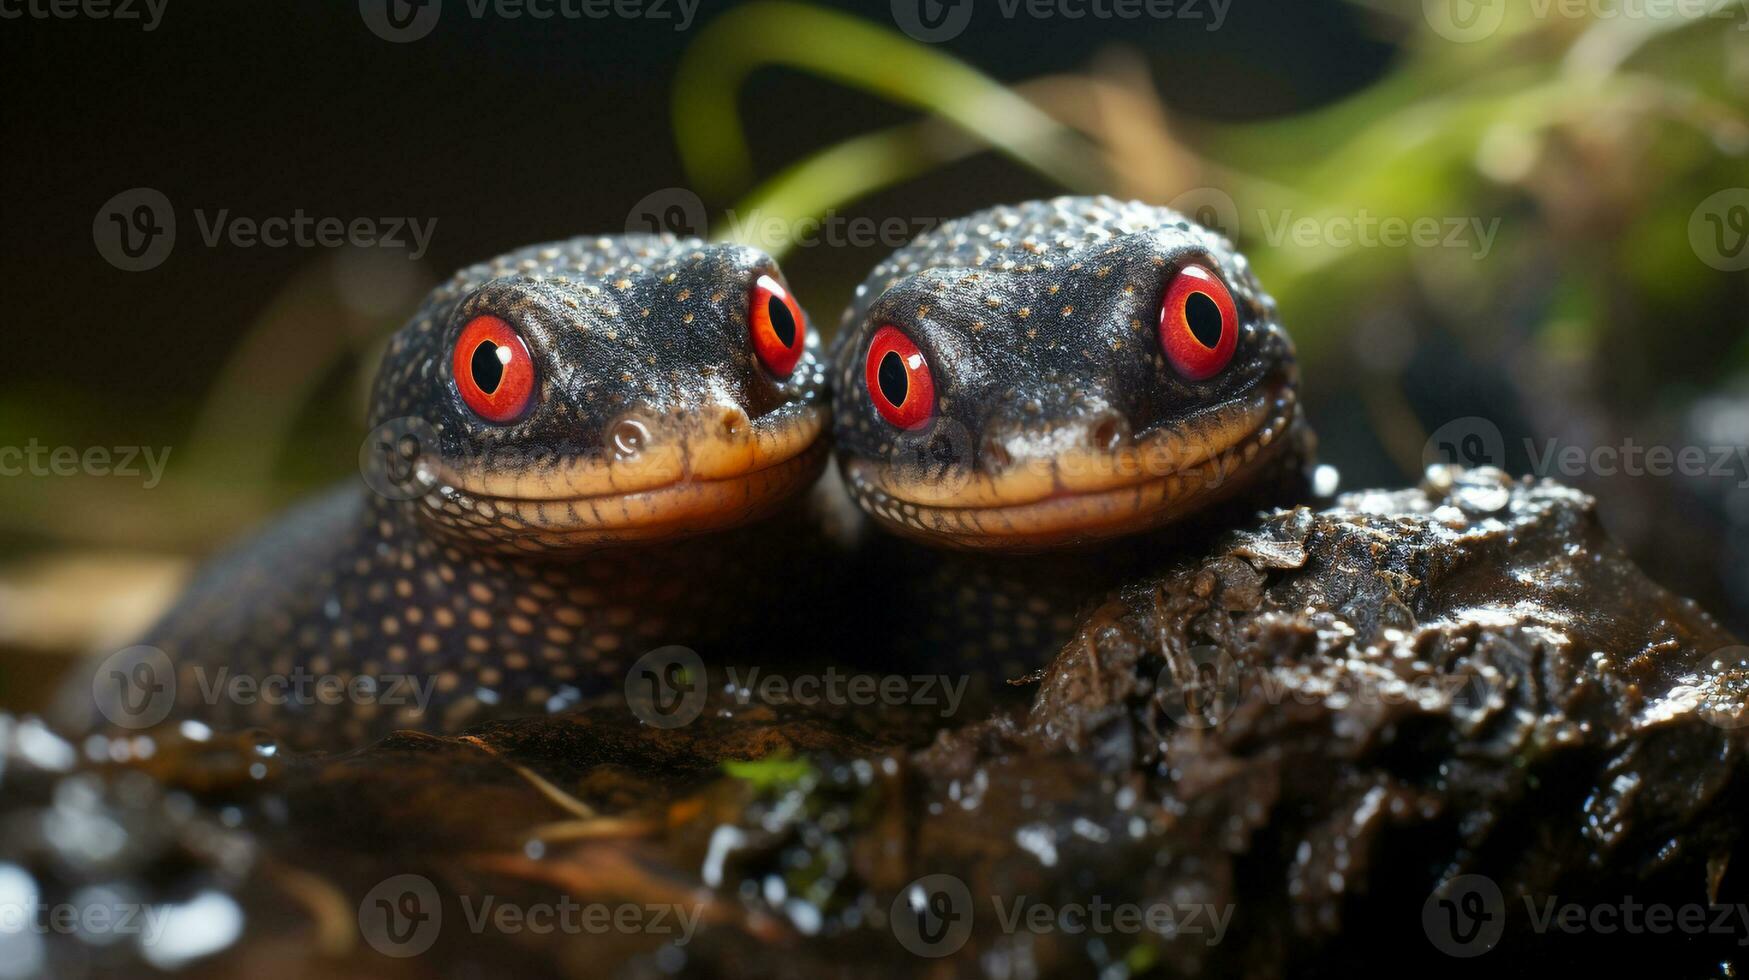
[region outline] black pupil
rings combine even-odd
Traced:
[[[902,406],[908,394],[908,377],[901,357],[895,351],[887,351],[883,357],[878,368],[878,382],[882,396],[893,406]]]
[[[471,359],[471,371],[474,383],[483,392],[488,395],[493,394],[502,382],[504,367],[498,356],[498,345],[489,340],[484,340],[476,347]]]
[[[794,345],[797,332],[796,323],[787,305],[774,295],[768,298],[768,315],[772,330],[782,345],[787,348]]]
[[[1222,332],[1222,317],[1218,306],[1212,298],[1202,292],[1192,292],[1185,302],[1185,318],[1193,335],[1203,346],[1212,349],[1218,345]]]

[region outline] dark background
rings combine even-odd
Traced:
[[[319,249],[204,247],[191,212],[228,209],[235,215],[411,216],[439,222],[423,271],[430,277],[526,243],[623,228],[629,207],[652,190],[687,184],[671,139],[668,80],[697,31],[731,4],[703,0],[690,31],[652,21],[470,18],[463,0],[452,0],[432,35],[410,44],[388,44],[368,31],[353,2],[297,4],[169,0],[162,23],[149,33],[122,21],[12,21],[3,23],[7,55],[0,63],[8,151],[0,161],[8,235],[3,294],[15,328],[53,331],[55,357],[5,359],[0,371],[8,396],[39,385],[48,403],[77,392],[104,403],[89,436],[114,440],[122,432],[173,443],[244,331],[295,272],[324,258]],[[1076,68],[1112,42],[1144,47],[1156,63],[1168,103],[1188,116],[1237,120],[1289,113],[1346,94],[1388,69],[1393,49],[1363,14],[1343,3],[1253,4],[1236,3],[1220,31],[1158,21],[1056,21],[1045,29],[1022,18],[983,17],[947,47],[993,77],[1011,81]],[[916,113],[779,67],[757,75],[741,100],[759,165],[766,173],[804,153]],[[105,264],[92,245],[90,221],[109,196],[137,185],[160,189],[179,211],[178,248],[165,264],[145,274],[124,274]],[[903,214],[934,215],[1059,190],[1003,160],[984,157],[899,194]],[[794,270],[817,319],[829,324],[845,295],[818,295],[809,276],[827,274],[834,289],[879,258],[869,253],[808,256]],[[891,25],[884,3],[830,5]]]

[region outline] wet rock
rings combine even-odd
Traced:
[[[231,895],[249,927],[238,942],[189,962],[216,975],[328,973],[409,976],[940,976],[1319,975],[1387,962],[1400,973],[1650,968],[1696,975],[1727,968],[1749,934],[1738,878],[1749,653],[1699,609],[1648,581],[1600,531],[1590,498],[1556,484],[1440,468],[1417,490],[1346,495],[1324,510],[1296,509],[1264,517],[1111,598],[1043,674],[1030,708],[944,729],[932,706],[753,703],[720,689],[691,724],[656,728],[610,699],[552,718],[493,723],[452,739],[404,733],[345,755],[288,755],[255,738],[172,731],[86,752],[14,722],[4,771],[6,820],[37,820],[64,795],[97,807],[124,828],[109,863],[73,868],[30,835],[9,830],[3,860],[39,879],[55,870],[67,895],[92,882]],[[1700,910],[1709,928],[1650,930],[1645,907]]]

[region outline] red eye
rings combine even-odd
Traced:
[[[486,420],[499,423],[513,422],[524,413],[532,397],[535,377],[533,363],[521,338],[504,320],[492,315],[481,315],[470,321],[464,328],[454,350],[452,368],[457,387],[469,408]]]
[[[903,332],[889,325],[881,327],[874,336],[868,352],[865,370],[866,385],[876,408],[887,421],[897,427],[910,430],[921,428],[932,417],[935,400],[935,388],[930,365],[916,345]]]
[[[793,371],[804,349],[806,337],[806,322],[798,304],[785,288],[770,275],[762,275],[755,282],[749,309],[749,329],[754,350],[762,364],[774,375],[781,378],[788,377]]]
[[[1238,317],[1234,302],[1228,290],[1216,274],[1202,265],[1187,265],[1179,271],[1169,285],[1161,310],[1159,328],[1162,346],[1175,369],[1188,380],[1203,380],[1214,376],[1227,366],[1235,351],[1238,333]]]

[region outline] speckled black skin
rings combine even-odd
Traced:
[[[524,249],[462,271],[433,292],[389,344],[377,378],[371,416],[376,435],[365,452],[368,489],[354,482],[297,511],[205,569],[178,604],[142,641],[167,651],[178,672],[176,713],[227,727],[260,725],[293,745],[327,747],[357,743],[401,727],[447,732],[497,714],[548,711],[624,685],[627,663],[656,646],[685,643],[706,655],[763,655],[792,602],[809,609],[807,586],[792,583],[797,565],[826,565],[805,501],[826,457],[826,377],[815,334],[790,378],[776,378],[754,357],[748,335],[748,293],[759,274],[779,275],[770,259],[753,249],[662,237],[583,238]],[[464,323],[485,312],[510,322],[529,348],[539,379],[531,409],[511,425],[486,422],[468,409],[451,374],[451,353]],[[691,482],[707,449],[729,453],[716,474],[734,476],[756,440],[789,442],[789,454],[675,527],[620,527],[637,506],[665,501],[628,484],[649,475],[637,468],[675,447]],[[301,676],[406,676],[399,704],[377,697],[245,704],[210,694],[213,676]],[[649,443],[629,460],[613,443],[617,425],[639,418]],[[520,497],[560,495],[588,484],[588,498],[528,501]],[[420,684],[430,689],[428,706],[408,703]]]
[[[888,539],[871,575],[895,623],[897,646],[916,658],[1014,677],[1036,668],[1068,637],[1078,609],[1142,569],[1156,565],[1216,511],[1290,501],[1303,493],[1313,445],[1296,398],[1297,370],[1291,342],[1245,260],[1225,239],[1164,208],[1106,198],[1067,197],[981,211],[927,232],[879,264],[859,288],[834,341],[834,435],[841,470],[853,498],[880,526],[910,540]],[[1169,280],[1187,263],[1202,263],[1222,277],[1239,313],[1238,344],[1230,363],[1213,378],[1192,382],[1173,369],[1158,340],[1159,311]],[[884,324],[898,327],[916,343],[931,366],[937,397],[933,421],[916,433],[898,430],[877,412],[863,377],[871,338]],[[1181,447],[1187,442],[1221,442],[1219,469],[1152,470],[1160,500],[1146,507],[1121,492],[1095,501],[1069,485],[1070,462],[1085,471],[1109,456],[1146,446]],[[1015,534],[1016,521],[998,511],[954,508],[990,486],[1011,486],[1037,473],[1060,524],[1047,536]]]

